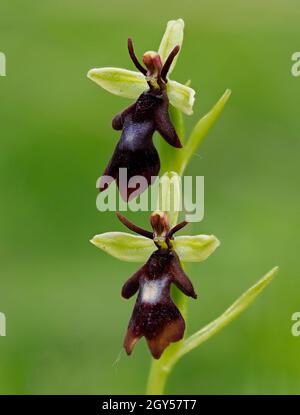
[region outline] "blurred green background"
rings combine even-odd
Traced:
[[[7,337],[0,337],[0,393],[78,393],[144,393],[150,359],[144,340],[138,344],[132,357],[127,358],[122,350],[122,342],[133,304],[120,298],[121,285],[137,268],[137,264],[118,262],[88,243],[93,234],[122,228],[112,213],[99,213],[95,206],[96,194],[95,183],[110,157],[118,136],[110,127],[111,118],[131,101],[108,94],[85,77],[91,67],[114,66],[133,69],[126,50],[126,38],[133,36],[139,56],[146,50],[158,48],[167,20],[184,17],[186,28],[183,49],[172,77],[181,82],[191,79],[197,94],[194,115],[186,120],[188,129],[207,111],[229,86],[233,94],[224,112],[188,168],[187,174],[205,175],[205,220],[190,226],[190,233],[214,233],[221,241],[221,247],[206,262],[189,267],[189,274],[199,295],[199,301],[190,301],[189,333],[217,316],[246,289],[276,264],[280,266],[280,272],[273,283],[241,317],[212,339],[180,361],[168,382],[166,393],[300,393],[300,339],[291,335],[291,314],[300,310],[299,253],[299,115],[300,78],[291,77],[292,53],[299,50],[299,1],[242,1],[232,0],[192,1],[102,1],[90,0],[0,1],[0,50],[7,55],[7,77],[0,78],[1,190],[0,220],[0,311],[5,312],[7,320]],[[135,222],[146,227],[146,214],[136,213]]]

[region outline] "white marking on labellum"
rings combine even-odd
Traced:
[[[141,301],[145,303],[147,303],[154,304],[159,302],[161,298],[163,289],[165,286],[167,281],[167,277],[157,280],[146,280],[142,288],[141,297]]]

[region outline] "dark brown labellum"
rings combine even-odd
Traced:
[[[167,249],[158,249],[151,256],[145,265],[132,276],[124,285],[122,291],[123,298],[129,298],[138,291],[139,293],[128,328],[124,342],[124,346],[127,354],[131,354],[135,344],[143,335],[146,339],[150,350],[153,357],[158,359],[168,345],[172,342],[176,342],[183,338],[185,327],[185,323],[180,312],[172,300],[170,293],[170,287],[173,282],[184,294],[193,298],[197,297],[191,282],[182,269],[180,263],[179,259],[175,251]]]

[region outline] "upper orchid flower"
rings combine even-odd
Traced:
[[[122,130],[122,134],[111,159],[100,181],[100,191],[105,190],[112,180],[116,180],[123,200],[129,200],[132,193],[138,194],[151,184],[158,174],[160,169],[160,160],[156,149],[153,144],[152,138],[155,131],[159,132],[162,137],[172,146],[178,148],[182,147],[180,140],[170,119],[168,111],[169,103],[168,93],[172,97],[172,83],[167,94],[169,81],[167,75],[174,66],[174,62],[179,51],[183,35],[183,21],[169,22],[166,33],[160,46],[161,54],[164,55],[168,52],[164,60],[158,52],[146,52],[143,56],[144,67],[135,55],[132,40],[128,38],[128,48],[130,56],[134,64],[140,72],[144,79],[143,91],[138,97],[136,102],[114,117],[112,125],[115,130]],[[105,81],[107,74],[116,72],[113,68],[92,69],[87,75],[92,79],[105,88],[115,93],[119,93],[121,89],[110,89]],[[139,184],[138,192],[120,178],[120,169],[127,169],[128,180],[135,176],[141,176],[145,181]],[[193,93],[191,88],[178,84],[177,89],[190,93],[189,105],[193,100]],[[175,106],[180,106],[177,93],[174,103]],[[192,112],[186,106],[186,112]],[[179,41],[176,45],[171,44],[175,41]],[[169,52],[170,45],[172,48]]]

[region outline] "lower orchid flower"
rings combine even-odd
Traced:
[[[121,222],[131,230],[140,235],[140,238],[148,239],[154,250],[147,261],[124,285],[122,289],[122,296],[127,299],[131,297],[138,292],[138,296],[128,327],[124,342],[125,351],[130,355],[136,343],[141,337],[145,337],[153,357],[159,359],[164,350],[170,343],[179,341],[183,338],[185,329],[185,322],[179,310],[173,301],[170,294],[171,283],[175,285],[185,295],[196,299],[197,297],[192,284],[182,268],[179,257],[174,247],[176,247],[174,234],[186,225],[186,220],[170,229],[167,215],[162,212],[153,212],[150,221],[153,231],[151,232],[136,226],[119,213],[117,215]],[[210,236],[209,251],[206,255],[212,252],[220,243],[215,237]],[[104,248],[99,242],[103,236],[99,235],[93,238],[92,243],[99,247]],[[189,250],[196,250],[191,239]],[[198,256],[202,256],[199,251]]]

